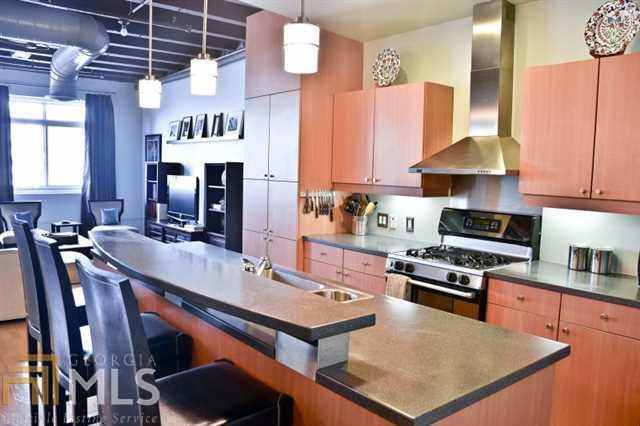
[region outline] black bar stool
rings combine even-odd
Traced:
[[[53,338],[53,349],[57,357],[57,372],[60,400],[70,388],[70,372],[72,368],[86,382],[93,376],[94,371],[91,341],[84,306],[80,307],[76,306],[66,268],[59,251],[57,242],[30,231],[24,224],[17,224],[20,231],[27,239],[31,238],[35,248],[41,273],[50,327]],[[190,359],[191,345],[191,338],[171,326],[154,313],[144,313],[140,315],[143,329],[151,347],[151,352],[160,365],[160,371],[165,374],[173,373],[187,367],[185,360]],[[83,424],[87,414],[87,398],[95,393],[95,389],[79,389],[74,412],[75,423]],[[57,419],[64,419],[66,404],[62,403],[57,405]]]
[[[118,389],[112,389],[112,380],[106,381],[104,403],[99,405],[100,415],[107,425],[114,424],[113,418],[138,419],[130,424],[141,425],[161,422],[166,425],[290,425],[292,421],[293,403],[292,399],[252,379],[228,361],[221,361],[156,380],[152,374],[144,374],[146,368],[153,368],[133,292],[129,281],[122,276],[96,268],[88,260],[80,259],[76,262],[86,298],[87,314],[95,353],[108,360],[134,359],[135,363],[108,362],[96,367],[104,370],[105,375],[111,374],[111,369],[117,369]],[[134,403],[116,405],[108,398],[114,391],[120,399],[131,399]],[[159,390],[159,400],[154,400],[154,389]],[[143,377],[147,385],[141,386],[137,378]],[[114,333],[114,326],[120,332]],[[143,404],[139,398],[148,402]]]

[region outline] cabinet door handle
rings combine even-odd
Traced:
[[[377,183],[381,181],[381,179],[375,178],[373,178],[373,183]]]
[[[588,190],[585,188],[580,188],[580,192],[582,195],[586,195],[588,194]]]
[[[339,275],[343,273],[339,270],[337,270],[335,271],[337,275]]]
[[[602,195],[603,193],[604,192],[600,189],[595,189],[595,194],[598,195]]]
[[[522,302],[523,301],[525,300],[525,296],[521,295],[517,295],[516,298],[517,300]]]
[[[320,252],[320,255],[323,256],[327,256],[327,253],[325,252]]]
[[[269,174],[269,178],[275,178],[275,175],[273,174]]]
[[[371,178],[367,177],[365,177],[364,180],[367,184],[368,183],[371,181]]]
[[[346,277],[350,277],[350,274],[346,273],[343,273],[343,276]]]
[[[266,179],[268,176],[268,174],[266,173],[263,175]]]
[[[570,332],[569,328],[565,327],[564,327],[560,330],[565,334],[569,334]]]
[[[269,243],[273,242],[273,239],[269,238],[268,241]]]
[[[268,231],[268,227],[267,229],[266,227],[262,229],[264,231],[262,232],[267,232]]]
[[[268,232],[272,234],[274,233],[274,230],[273,229],[269,229],[269,231]]]
[[[367,267],[370,266],[370,263],[369,263],[365,261],[364,263],[363,261],[363,266]]]
[[[266,241],[268,240],[268,236],[267,238],[266,236],[262,238],[265,242]]]
[[[548,330],[552,330],[554,329],[554,325],[551,323],[547,323],[546,325],[545,323],[545,328],[550,329]]]
[[[604,321],[608,321],[610,317],[605,313],[601,313],[600,315],[600,319]]]

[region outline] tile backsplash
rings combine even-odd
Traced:
[[[638,252],[640,251],[640,216],[571,210],[530,208],[524,205],[517,190],[517,178],[476,177],[460,179],[455,183],[452,197],[430,198],[423,198],[392,196],[370,196],[379,203],[376,213],[385,213],[396,216],[398,226],[395,230],[376,227],[375,213],[367,225],[369,234],[388,236],[434,244],[440,241],[437,229],[440,212],[445,207],[469,208],[526,213],[542,213],[543,218],[542,225],[541,260],[562,264],[566,263],[569,243],[582,243],[594,247],[610,247],[614,249],[616,257],[614,271],[630,275],[637,275]],[[409,234],[405,230],[406,217],[415,217],[415,232]]]

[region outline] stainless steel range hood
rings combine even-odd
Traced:
[[[415,165],[408,170],[414,173],[462,175],[519,175],[519,159],[520,145],[511,136],[515,6],[504,0],[495,0],[491,2],[476,4],[473,11],[473,30],[471,84],[470,135]]]

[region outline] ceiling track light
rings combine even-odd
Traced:
[[[286,72],[297,74],[311,74],[318,72],[318,59],[320,40],[320,27],[310,23],[308,19],[305,15],[305,5],[304,0],[300,0],[300,16],[293,22],[284,25],[284,41],[283,45],[284,51],[284,68]]]
[[[211,58],[207,51],[207,34],[208,12],[208,0],[203,0],[203,19],[202,42],[202,52],[195,58],[191,59],[190,70],[191,94],[203,96],[214,96],[217,90],[218,64],[216,60]]]
[[[149,43],[148,50],[148,73],[145,79],[139,80],[139,107],[147,109],[160,109],[162,93],[162,85],[160,81],[156,80],[152,72],[153,43],[153,0],[149,0],[149,24],[148,39]]]

